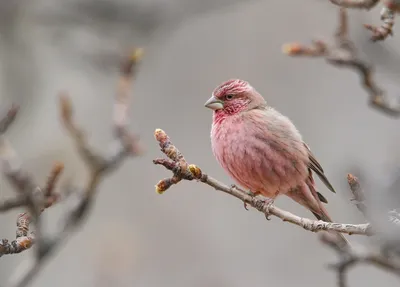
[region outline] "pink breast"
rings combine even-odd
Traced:
[[[211,135],[213,152],[217,160],[220,164],[236,182],[245,188],[255,192],[259,192],[268,197],[272,197],[278,192],[282,194],[297,186],[303,182],[308,175],[308,171],[304,152],[299,152],[298,149],[302,149],[302,143],[291,141],[289,145],[275,135],[266,131],[261,132],[248,126],[246,122],[233,118],[228,118],[221,123],[213,126]]]

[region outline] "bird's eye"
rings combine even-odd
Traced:
[[[229,100],[233,99],[233,95],[231,94],[229,94],[224,97],[228,100]]]

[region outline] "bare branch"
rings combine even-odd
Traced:
[[[380,0],[330,0],[330,2],[338,6],[346,8],[352,8],[365,9],[369,10],[376,6],[377,4]]]
[[[6,115],[2,117],[2,118],[0,121],[0,134],[4,134],[8,129],[9,127],[14,121],[19,110],[19,106],[13,105],[12,106],[8,111]]]
[[[43,192],[45,196],[49,196],[53,194],[58,180],[64,168],[64,167],[63,163],[59,162],[56,162],[53,167],[46,183],[46,185],[43,189]]]
[[[353,195],[353,197],[351,200],[356,206],[359,211],[363,214],[365,218],[369,218],[367,216],[367,208],[364,202],[365,201],[365,197],[364,192],[358,179],[358,178],[351,174],[347,174],[347,180],[350,187],[350,189]]]
[[[393,27],[395,23],[395,18],[396,12],[394,8],[384,7],[383,7],[381,11],[381,19],[383,23],[378,27],[373,25],[365,24],[364,23],[365,28],[371,31],[372,33],[371,40],[375,42],[376,41],[381,41],[385,40],[388,36],[393,36]]]
[[[17,221],[16,239],[10,242],[6,239],[0,240],[0,257],[7,254],[19,253],[28,249],[35,243],[36,233],[38,233],[33,231],[29,233],[30,224],[33,220],[32,216],[27,212],[19,214]],[[38,191],[42,193],[42,205],[37,207],[39,208],[39,214],[49,207],[56,203],[59,199],[59,195],[53,192],[55,182],[63,168],[62,164],[56,162],[50,174],[46,187],[43,191],[37,187],[32,193]],[[19,196],[2,202],[0,207],[0,211],[6,211],[12,208],[26,206],[30,204],[26,194],[19,194]]]
[[[109,154],[101,155],[90,147],[82,129],[74,121],[72,103],[64,92],[60,98],[60,113],[63,124],[76,145],[78,151],[89,170],[89,178],[83,188],[64,188],[64,193],[69,194],[74,191],[79,197],[78,203],[67,212],[63,221],[60,225],[60,230],[52,236],[44,237],[41,232],[40,215],[44,210],[60,200],[60,194],[55,192],[57,182],[63,169],[63,164],[56,162],[44,187],[40,188],[29,174],[23,170],[14,150],[4,137],[0,137],[0,157],[3,163],[4,173],[17,192],[17,197],[0,203],[0,211],[5,211],[9,209],[21,206],[26,206],[29,212],[20,214],[17,221],[17,235],[15,240],[10,243],[6,240],[0,240],[0,255],[18,253],[23,251],[35,245],[37,250],[34,260],[22,271],[18,269],[12,277],[8,286],[20,287],[26,286],[41,269],[43,264],[62,242],[68,238],[72,231],[79,227],[88,214],[101,179],[108,173],[116,169],[126,157],[139,155],[140,149],[135,136],[131,135],[127,129],[128,123],[128,111],[130,87],[134,72],[142,54],[142,49],[137,49],[134,54],[122,64],[120,81],[118,86],[118,90],[115,96],[113,129],[118,147]],[[14,108],[8,113],[6,118],[0,121],[0,133],[5,131],[15,117],[16,109]],[[35,231],[29,232],[31,222],[35,222]]]
[[[373,68],[367,63],[359,58],[354,43],[348,38],[347,19],[347,14],[345,8],[340,8],[339,11],[339,26],[335,35],[335,41],[333,45],[329,45],[321,41],[314,41],[313,46],[311,47],[307,47],[297,43],[288,44],[283,47],[284,53],[285,53],[291,56],[300,56],[323,57],[330,64],[340,67],[344,67],[351,68],[359,72],[362,84],[364,88],[370,96],[370,105],[375,108],[391,116],[398,117],[400,116],[400,104],[394,104],[389,102],[385,95],[385,91],[375,83],[373,72]]]
[[[338,274],[338,285],[341,287],[347,287],[346,279],[346,275],[349,268],[353,267],[358,264],[363,263],[371,264],[385,270],[389,271],[395,275],[400,276],[400,262],[397,258],[393,258],[389,257],[384,254],[379,250],[374,250],[370,248],[361,250],[338,244],[338,240],[327,233],[322,233],[320,238],[323,243],[330,247],[338,253],[339,257],[339,262],[331,266]]]
[[[380,1],[384,3],[385,7],[383,7],[380,14],[381,14],[382,25],[378,27],[368,24],[364,24],[365,28],[372,32],[371,40],[375,42],[376,41],[382,41],[386,39],[389,35],[393,37],[393,27],[395,23],[395,18],[396,12],[400,11],[400,6],[396,0],[388,0],[386,1]],[[343,8],[364,9],[370,10],[376,6],[379,0],[330,0],[330,2],[334,4]]]
[[[18,253],[29,248],[32,245],[33,237],[26,236],[22,230],[28,229],[30,222],[34,221],[36,228],[36,234],[41,235],[41,226],[39,216],[42,209],[38,199],[42,195],[40,190],[29,174],[22,169],[21,165],[16,153],[9,142],[5,139],[4,134],[16,117],[19,108],[13,105],[1,121],[0,154],[0,159],[2,163],[4,173],[7,179],[15,189],[17,193],[16,199],[12,200],[15,203],[23,204],[29,209],[29,215],[24,214],[19,216],[17,223],[17,238],[9,244],[7,239],[2,240],[0,257],[5,254]],[[16,207],[16,204],[12,205],[8,207]],[[38,249],[40,249],[40,243]]]
[[[4,212],[15,208],[24,206],[26,204],[26,200],[24,198],[20,197],[14,197],[16,198],[11,198],[2,200],[0,203],[0,212]]]
[[[267,199],[261,196],[255,196],[234,186],[229,186],[224,184],[202,172],[200,168],[194,165],[189,165],[180,151],[173,145],[168,136],[162,129],[155,130],[155,138],[159,143],[161,150],[171,160],[161,159],[154,159],[153,164],[161,165],[173,172],[173,177],[161,180],[156,186],[156,192],[161,194],[173,185],[178,183],[182,180],[196,180],[235,197],[250,205],[267,216],[273,215],[285,221],[299,226],[309,231],[315,232],[322,231],[335,231],[349,234],[372,235],[372,230],[369,224],[360,224],[356,225],[350,224],[332,223],[304,218],[302,218],[291,213],[283,210],[269,203]]]

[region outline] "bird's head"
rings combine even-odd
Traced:
[[[215,111],[215,112],[222,113],[226,115],[231,115],[239,113],[243,111],[255,108],[266,103],[263,97],[246,81],[238,79],[232,79],[224,82],[215,89],[214,90],[210,99],[205,103],[205,107],[209,108]]]

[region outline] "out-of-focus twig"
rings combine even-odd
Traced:
[[[347,273],[351,267],[353,267],[358,264],[369,264],[388,271],[400,277],[400,258],[397,253],[390,251],[395,251],[396,246],[390,244],[394,242],[380,242],[383,243],[381,247],[377,246],[370,247],[360,246],[349,248],[349,246],[344,245],[335,237],[328,233],[323,233],[320,238],[323,243],[337,252],[339,256],[339,260],[336,264],[332,264],[331,267],[337,272],[338,284],[339,287],[347,287]],[[360,212],[368,219],[368,207],[365,203],[365,197],[363,189],[357,177],[354,176],[348,173],[347,178],[353,196],[352,200]],[[388,213],[388,221],[396,228],[400,221],[400,216],[395,209]],[[379,235],[380,230],[373,230]]]
[[[314,41],[313,46],[307,47],[300,44],[288,44],[283,47],[285,53],[291,56],[301,56],[324,57],[328,63],[336,66],[352,68],[359,72],[363,86],[370,96],[370,103],[372,107],[376,108],[385,113],[392,116],[399,117],[400,115],[400,104],[392,104],[386,99],[384,90],[377,85],[374,79],[373,70],[370,64],[362,60],[358,57],[356,49],[353,42],[348,38],[348,31],[347,14],[345,8],[339,8],[339,26],[335,34],[335,44],[329,45],[322,41]]]
[[[351,200],[356,206],[359,211],[363,214],[365,218],[368,218],[367,213],[367,207],[365,203],[365,197],[364,192],[358,179],[358,178],[351,174],[347,174],[347,180],[350,187],[350,189],[353,195],[353,197]]]
[[[370,218],[368,212],[368,207],[366,203],[365,202],[365,196],[364,191],[360,183],[358,178],[351,174],[347,174],[347,180],[351,190],[353,197],[351,200],[356,206],[358,210],[362,213],[365,219],[370,220]],[[394,224],[390,226],[396,226],[394,225],[400,226],[400,213],[395,209],[394,209],[387,212],[386,217],[389,223]],[[377,232],[376,229],[375,232]]]
[[[56,183],[64,166],[59,163],[55,164],[45,186],[40,188],[26,172],[21,169],[19,162],[15,160],[16,154],[4,138],[0,138],[0,153],[5,174],[23,200],[11,199],[0,204],[0,210],[5,210],[19,206],[28,206],[28,212],[19,215],[17,225],[17,239],[11,243],[4,240],[0,242],[0,251],[4,254],[17,253],[29,248],[35,243],[37,251],[33,261],[23,270],[17,269],[8,285],[15,287],[26,286],[41,269],[43,264],[62,242],[70,235],[72,231],[78,228],[87,216],[94,200],[99,182],[106,174],[114,170],[129,156],[136,156],[140,151],[136,137],[130,134],[127,129],[128,123],[128,111],[130,88],[137,64],[141,58],[142,50],[138,49],[122,64],[120,79],[115,97],[113,127],[116,143],[113,144],[113,149],[109,154],[101,155],[95,151],[87,142],[84,132],[74,121],[72,103],[65,93],[60,96],[60,111],[62,123],[75,143],[78,151],[89,170],[89,177],[84,187],[80,188],[68,186],[68,194],[72,192],[76,193],[79,199],[78,203],[67,212],[60,226],[60,230],[51,236],[45,237],[41,234],[40,215],[43,210],[58,201],[60,197],[54,192]],[[0,132],[7,129],[12,120],[0,120]],[[29,234],[29,226],[31,222],[35,222],[35,231]],[[13,114],[9,112],[9,119]]]
[[[173,185],[178,183],[182,180],[197,180],[225,193],[229,194],[237,198],[250,205],[267,216],[273,215],[283,220],[283,221],[292,223],[312,232],[324,231],[335,231],[349,234],[372,235],[373,232],[369,224],[360,224],[356,225],[352,224],[333,223],[303,218],[281,209],[268,202],[267,199],[261,196],[255,196],[235,186],[229,186],[222,183],[202,172],[200,168],[194,165],[189,165],[180,151],[173,145],[168,136],[163,130],[157,129],[155,132],[155,138],[159,143],[161,150],[169,159],[155,159],[152,163],[160,165],[173,172],[173,177],[161,180],[156,186],[156,191],[161,194]]]
[[[22,206],[26,206],[29,212],[20,214],[17,221],[17,230],[16,239],[10,242],[6,239],[0,240],[0,256],[7,254],[19,253],[29,248],[34,242],[35,235],[41,234],[41,226],[39,216],[43,208],[40,204],[39,198],[43,200],[43,195],[41,191],[30,175],[22,169],[21,164],[14,149],[3,135],[14,121],[19,109],[17,106],[12,106],[7,113],[0,121],[0,159],[5,177],[16,190],[16,195],[14,199],[7,200],[1,204],[3,208],[2,211],[6,211],[12,208]],[[29,229],[29,225],[33,220],[37,228],[35,234],[28,235]]]
[[[28,190],[27,193],[32,192],[32,193],[39,192],[41,193],[41,205],[38,207],[40,211],[36,214],[38,218],[33,218],[29,212],[19,213],[17,220],[17,224],[16,239],[10,242],[6,239],[0,240],[0,258],[2,255],[19,253],[28,249],[34,244],[37,232],[38,230],[29,232],[31,221],[36,220],[36,226],[39,219],[39,215],[47,208],[50,207],[60,199],[60,195],[54,192],[54,185],[64,166],[60,163],[55,163],[48,179],[48,182],[45,189],[41,189],[37,186],[31,191]],[[25,193],[19,193],[13,200],[13,202],[18,202],[20,206],[9,206],[9,209],[30,204]],[[2,210],[6,211],[7,209]]]
[[[380,16],[382,22],[381,26],[376,26],[368,24],[364,24],[365,28],[372,32],[371,40],[375,42],[376,41],[382,41],[386,39],[389,35],[392,36],[393,34],[393,27],[395,23],[395,16],[400,10],[400,2],[397,0],[384,0],[383,2],[385,6],[381,9]],[[365,9],[369,10],[376,6],[379,0],[330,0],[330,2],[341,7],[346,8]]]
[[[339,262],[330,266],[337,272],[338,276],[338,283],[339,287],[347,287],[346,277],[348,269],[358,264],[363,263],[370,264],[388,271],[400,277],[400,262],[399,258],[390,257],[385,255],[379,250],[375,250],[371,248],[360,250],[357,248],[349,248],[338,243],[337,239],[333,237],[328,233],[322,233],[320,238],[322,242],[337,252],[339,256]]]
[[[350,8],[367,9],[367,10],[371,9],[377,5],[380,0],[330,0],[330,2],[336,5],[346,8]]]
[[[385,40],[388,36],[393,36],[393,29],[395,22],[396,10],[390,7],[383,7],[381,11],[381,21],[383,22],[380,26],[376,26],[368,24],[364,24],[365,28],[372,32],[371,40],[375,42],[376,41],[381,41]]]

